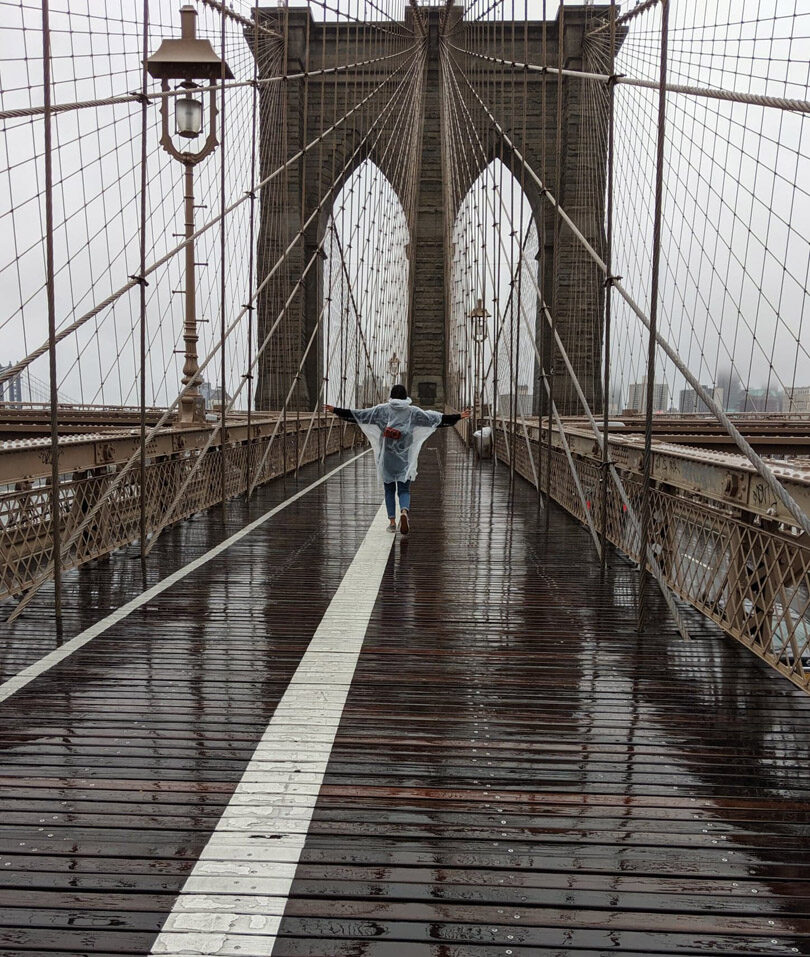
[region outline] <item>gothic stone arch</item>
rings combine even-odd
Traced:
[[[411,282],[409,384],[418,402],[443,407],[446,369],[447,271],[450,257],[445,245],[457,211],[444,209],[442,149],[445,137],[442,122],[439,55],[441,7],[422,7],[428,30],[424,107],[418,195],[413,209],[403,200],[411,237],[409,260]],[[561,202],[597,251],[603,250],[604,188],[584,203],[586,182],[604,183],[605,157],[590,129],[595,121],[580,81],[563,81],[562,152],[556,156],[557,80],[553,74],[546,75],[546,115],[542,115],[542,74],[532,73],[512,84],[509,71],[492,64],[492,79],[501,79],[503,93],[488,105],[501,123],[522,145],[527,161],[553,191],[561,165]],[[544,293],[585,394],[595,409],[601,405],[601,350],[604,293],[593,269],[586,282],[580,281],[587,268],[577,240],[564,225],[559,231],[559,272],[554,276],[555,211],[497,138],[480,110],[472,111],[486,155],[471,141],[468,155],[469,187],[493,158],[500,158],[522,182],[538,223]],[[368,130],[372,117],[360,110],[339,132],[339,151],[315,149],[288,170],[285,191],[275,188],[262,191],[257,274],[261,281],[312,212]],[[285,81],[281,89],[284,109],[270,110],[268,98],[279,95],[277,84],[263,87],[261,175],[265,176],[315,138],[344,111],[336,112],[334,76],[309,78],[304,111],[304,80]],[[387,52],[382,41],[366,38],[353,49],[344,24],[314,22],[307,8],[263,8],[259,16],[276,29],[287,29],[286,72],[296,73],[348,62],[372,59]],[[277,333],[278,347],[269,351],[259,366],[256,406],[270,409],[284,400],[322,305],[322,263],[310,270]],[[278,275],[259,297],[257,329],[261,343],[321,239],[326,216],[317,216]],[[565,5],[564,67],[583,69],[586,18],[607,12],[607,8]],[[476,46],[496,57],[504,54],[502,39],[512,35],[510,23],[475,24]],[[318,391],[320,373],[313,351],[291,406],[311,410]],[[371,158],[396,189],[398,181],[386,151],[362,149],[341,176],[342,181],[366,158]],[[461,8],[453,7],[444,28],[456,46],[464,47],[466,30]],[[528,23],[529,60],[540,63],[542,23]],[[559,20],[545,24],[549,66],[556,66]],[[560,409],[563,414],[580,411],[572,394]],[[548,344],[544,324],[538,323],[538,335],[545,348]],[[515,24],[515,35],[522,39],[524,23]],[[413,26],[413,12],[408,10],[406,25]],[[260,68],[269,58],[259,55]]]

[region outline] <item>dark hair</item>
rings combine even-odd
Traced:
[[[406,389],[402,384],[397,384],[392,387],[390,395],[390,398],[395,399],[408,399],[408,394]]]

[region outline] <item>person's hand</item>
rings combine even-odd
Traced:
[[[469,419],[471,416],[471,410],[468,408],[463,410],[460,414],[461,418],[464,419]]]
[[[330,413],[334,413],[334,408],[336,408],[332,405],[325,404],[323,408],[325,412]]]

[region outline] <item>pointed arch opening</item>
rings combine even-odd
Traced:
[[[537,413],[541,383],[535,345],[538,334],[538,295],[540,250],[538,229],[530,200],[506,165],[496,158],[480,173],[459,205],[452,229],[449,272],[448,361],[449,400],[456,408],[472,407],[475,425],[495,420],[519,421]]]
[[[407,380],[408,362],[408,324],[410,295],[409,228],[402,204],[392,184],[372,160],[366,158],[346,180],[337,195],[325,225],[323,283],[323,373],[325,401],[343,407],[358,407],[375,404],[387,397],[393,384]]]

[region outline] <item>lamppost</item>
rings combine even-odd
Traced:
[[[484,377],[483,346],[488,334],[488,320],[490,315],[483,305],[482,299],[478,298],[475,306],[468,315],[472,323],[472,337],[476,344],[474,378],[475,376],[475,389],[473,431],[477,431],[483,416],[484,394]]]
[[[195,288],[195,245],[191,238],[194,232],[194,194],[193,167],[210,155],[218,144],[217,131],[216,80],[234,78],[226,62],[216,55],[209,41],[196,38],[196,8],[187,4],[180,9],[181,35],[179,39],[163,40],[157,52],[146,60],[148,73],[155,79],[160,79],[163,93],[169,92],[169,80],[180,80],[179,87],[187,92],[175,102],[175,134],[186,140],[195,140],[203,131],[204,111],[202,99],[193,95],[194,91],[204,89],[197,81],[207,80],[209,95],[209,129],[202,148],[194,153],[175,146],[169,128],[169,96],[161,97],[162,133],[160,143],[164,150],[184,165],[185,237],[188,241],[185,247],[185,312],[183,334],[185,349],[182,383],[187,390],[180,400],[179,421],[185,423],[204,421],[204,403],[199,391],[200,380],[197,347],[198,342]]]
[[[395,350],[388,362],[388,371],[393,381],[393,384],[396,384],[398,378],[401,361]]]

